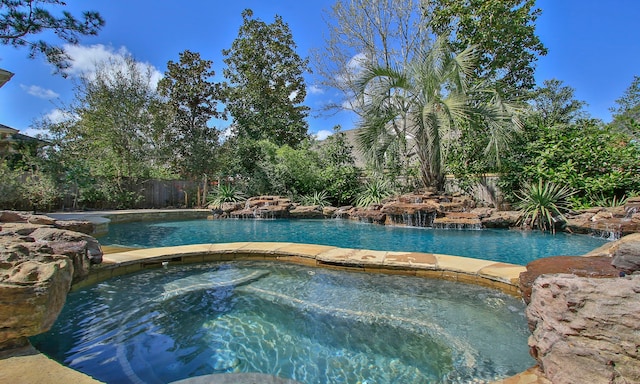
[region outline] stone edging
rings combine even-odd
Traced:
[[[520,291],[518,286],[519,274],[527,269],[523,266],[493,261],[438,254],[407,252],[395,252],[339,248],[332,246],[292,243],[268,242],[236,242],[238,243],[202,244],[155,248],[148,248],[107,254],[103,256],[103,264],[93,268],[92,273],[84,280],[74,285],[73,289],[79,289],[114,277],[147,269],[161,267],[163,263],[174,264],[181,264],[239,260],[270,260],[349,271],[398,274],[449,280],[480,285],[498,289],[506,293],[519,297]]]

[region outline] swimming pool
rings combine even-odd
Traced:
[[[293,379],[303,383],[484,383],[513,375],[535,364],[528,352],[527,339],[529,334],[522,301],[496,290],[448,281],[379,274],[373,275],[264,262],[227,262],[184,266],[173,266],[115,278],[70,294],[61,315],[48,333],[32,338],[32,343],[42,352],[71,367],[108,383],[165,383],[199,375],[236,372],[260,372]]]
[[[483,259],[522,265],[539,258],[558,255],[582,255],[604,244],[606,240],[588,236],[563,233],[552,234],[535,231],[489,229],[477,230],[457,230],[385,226],[361,223],[349,220],[194,220],[196,221],[140,222],[110,225],[109,234],[98,239],[101,244],[137,247],[159,247],[205,243],[252,242],[289,242],[328,245],[347,248],[394,251],[404,251],[445,254]]]

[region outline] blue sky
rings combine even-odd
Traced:
[[[213,60],[213,67],[220,80],[223,66],[221,50],[229,48],[241,24],[241,10],[251,7],[255,17],[270,23],[276,13],[290,26],[300,55],[304,57],[310,56],[310,49],[321,47],[326,30],[322,12],[333,4],[333,0],[306,0],[169,1],[141,0],[79,1],[70,0],[65,8],[78,15],[82,10],[95,9],[106,19],[106,25],[96,37],[84,37],[73,54],[77,59],[72,76],[66,79],[52,74],[52,68],[40,57],[30,61],[25,50],[0,45],[0,67],[15,73],[11,81],[0,89],[0,122],[29,134],[36,134],[30,127],[34,120],[44,116],[55,116],[56,110],[72,100],[75,73],[88,68],[95,59],[128,52],[137,60],[151,66],[161,74],[169,60],[177,61],[179,53],[187,49],[200,53],[203,58]],[[587,101],[589,114],[610,122],[609,109],[631,83],[634,75],[640,75],[640,28],[637,23],[640,7],[639,0],[538,0],[537,5],[543,11],[537,22],[537,33],[550,52],[537,63],[536,80],[540,85],[544,79],[556,78],[575,89],[577,99]],[[349,113],[341,113],[331,116],[318,116],[325,101],[336,97],[329,91],[314,87],[313,76],[309,76],[307,84],[308,93],[306,104],[313,110],[309,123],[311,133],[329,132],[336,123],[347,129],[353,128],[356,122]],[[224,128],[227,123],[219,123],[216,127]]]

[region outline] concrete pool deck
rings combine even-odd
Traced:
[[[407,252],[378,251],[341,248],[321,245],[271,242],[238,242],[219,244],[201,244],[169,247],[137,249],[103,246],[104,255],[102,264],[94,268],[86,279],[74,285],[71,289],[80,289],[114,277],[153,268],[161,268],[165,262],[169,265],[246,260],[273,261],[358,272],[399,274],[429,278],[435,278],[491,287],[515,296],[520,296],[518,285],[520,272],[525,271],[525,267],[506,263],[439,254]],[[99,381],[56,362],[32,348],[8,357],[0,356],[0,382],[15,383],[48,383],[73,382],[79,384],[93,384]],[[88,213],[49,215],[57,219],[78,220],[88,220],[107,224],[111,222],[140,221],[141,217],[133,218],[139,211],[119,212],[119,218],[113,220],[114,212],[92,212]],[[495,384],[546,384],[550,383],[536,366],[517,375],[493,382]],[[181,212],[194,210],[145,210],[145,220],[175,219]],[[201,218],[205,210],[199,210],[191,219]]]

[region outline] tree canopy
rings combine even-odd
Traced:
[[[430,25],[437,36],[448,36],[453,45],[455,51],[460,51],[471,45],[476,46],[480,55],[476,75],[481,79],[499,83],[506,92],[519,92],[530,89],[535,85],[534,73],[537,57],[546,55],[547,50],[535,33],[535,23],[542,10],[535,8],[535,0],[430,0],[424,11],[432,15]]]
[[[307,119],[309,108],[302,104],[306,96],[306,88],[303,74],[309,72],[308,60],[301,58],[296,52],[296,45],[289,27],[280,16],[276,15],[273,23],[269,24],[253,17],[253,12],[248,9],[242,12],[243,23],[239,29],[237,38],[233,42],[231,48],[223,50],[224,61],[227,66],[222,72],[227,80],[225,91],[225,104],[233,119],[232,131],[240,138],[256,140],[267,139],[278,145],[287,144],[294,147],[307,137]]]
[[[179,62],[168,61],[167,70],[158,85],[158,91],[161,96],[166,97],[167,114],[165,122],[166,126],[163,130],[163,146],[168,152],[169,160],[177,172],[188,177],[198,177],[213,171],[215,166],[216,150],[219,146],[219,133],[217,129],[208,126],[210,119],[225,117],[225,112],[219,110],[218,103],[221,99],[221,84],[212,82],[215,72],[211,69],[212,61],[201,59],[200,54],[186,50],[179,54]]]
[[[430,49],[416,59],[403,71],[378,66],[366,67],[359,82],[359,93],[366,102],[359,139],[360,145],[369,158],[380,164],[390,147],[398,143],[405,152],[415,153],[420,167],[420,176],[424,187],[433,187],[439,191],[443,190],[448,153],[454,143],[466,140],[462,135],[465,127],[472,131],[485,130],[487,139],[484,152],[485,157],[497,158],[500,151],[504,150],[510,136],[515,129],[513,108],[501,99],[499,94],[478,84],[472,85],[470,78],[475,67],[474,50],[469,48],[458,54],[454,53],[445,38],[439,38]]]
[[[621,131],[630,135],[636,140],[640,140],[640,76],[635,76],[631,84],[620,98],[616,100],[617,106],[610,108],[614,119],[613,123],[614,127]]]
[[[70,67],[70,58],[61,46],[53,44],[41,39],[30,39],[34,36],[49,30],[54,32],[57,37],[65,43],[78,44],[80,36],[87,35],[96,35],[100,29],[104,26],[105,22],[97,11],[85,11],[80,19],[66,11],[62,11],[62,16],[56,16],[53,12],[54,6],[66,6],[66,2],[59,0],[0,0],[0,42],[5,45],[10,45],[14,47],[29,47],[29,57],[33,58],[38,54],[43,54],[49,62],[55,66],[58,72],[64,75],[64,71]]]

